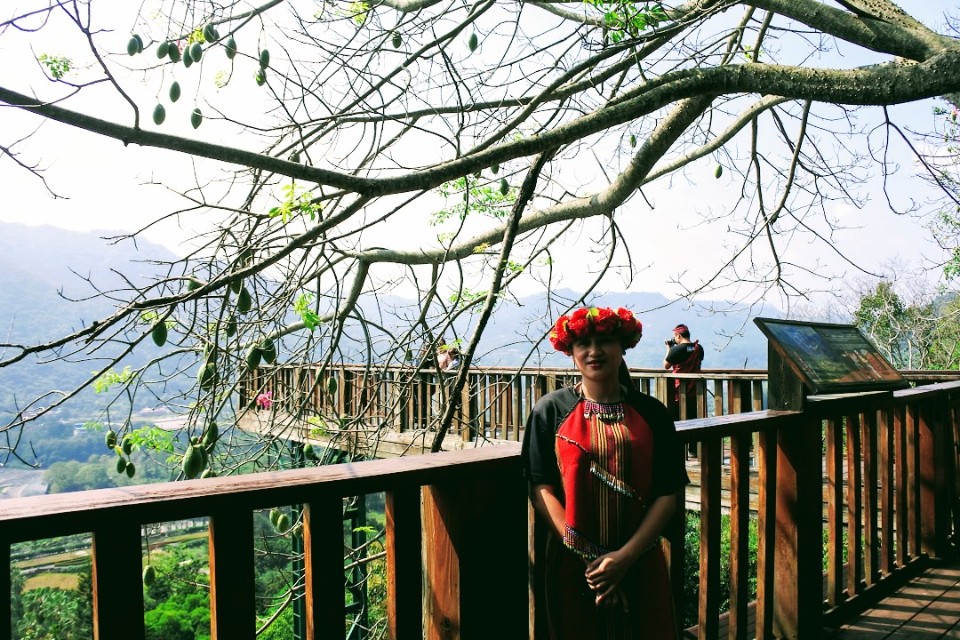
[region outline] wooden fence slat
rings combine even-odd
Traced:
[[[699,601],[698,613],[698,639],[703,640],[713,640],[718,637],[720,606],[720,536],[722,448],[722,440],[718,438],[709,438],[702,441],[700,447],[701,484]],[[681,409],[684,404],[681,400]]]
[[[774,584],[775,565],[774,558],[774,543],[776,535],[776,522],[775,511],[777,467],[777,436],[774,430],[766,429],[759,432],[757,440],[758,486],[758,532],[756,634],[758,638],[770,638],[773,632],[773,600],[775,595]]]
[[[861,415],[862,438],[863,494],[864,582],[867,587],[876,584],[879,578],[878,501],[877,436],[876,411],[867,411]]]
[[[750,467],[749,460],[752,434],[744,434],[731,437],[730,477],[731,489],[730,538],[731,542],[729,632],[729,640],[747,640],[748,626],[749,578],[747,571],[749,564]]]
[[[843,495],[844,491],[843,470],[843,418],[831,418],[826,421],[825,439],[826,443],[826,474],[828,486],[827,505],[827,602],[832,606],[839,606],[845,599],[845,586],[843,582],[844,571],[843,566]]]
[[[880,475],[879,479],[880,491],[880,541],[881,545],[880,562],[880,573],[886,577],[894,571],[894,538],[893,534],[894,506],[893,441],[893,432],[890,408],[881,409],[878,418],[878,429],[879,463]]]
[[[921,551],[921,535],[920,484],[919,480],[920,468],[919,423],[919,406],[915,401],[907,405],[907,466],[908,472],[907,483],[908,505],[908,541],[910,559],[919,558]]]
[[[140,524],[130,520],[121,520],[116,522],[107,522],[93,532],[92,560],[93,610],[93,627],[95,640],[121,640],[125,639],[144,640],[145,634],[142,571],[143,565]]]
[[[906,412],[904,406],[894,407],[893,415],[895,468],[897,489],[895,497],[896,505],[896,562],[899,567],[905,567],[909,556],[908,545],[909,500],[908,496],[909,476]]]
[[[11,622],[12,612],[12,584],[10,566],[11,568],[11,546],[8,540],[0,538],[0,568],[7,568],[7,570],[0,570],[0,640],[11,640],[12,634],[12,625],[4,622]]]
[[[860,583],[863,572],[863,548],[862,537],[863,533],[862,508],[861,431],[858,414],[846,415],[847,514],[847,554],[848,560],[847,583],[848,595],[852,597],[860,592]]]
[[[455,483],[424,486],[423,491],[424,547],[431,550],[426,559],[424,594],[424,637],[428,640],[459,638],[466,640],[505,636],[507,630],[526,630],[530,624],[527,594],[528,530],[524,525],[528,520],[528,501],[524,483],[519,476],[500,475],[493,477],[479,477]],[[491,611],[489,581],[491,575],[497,578],[496,609]],[[498,551],[492,554],[484,551],[490,544],[493,531]],[[505,637],[521,637],[516,631]]]
[[[713,381],[714,407],[714,415],[719,416],[724,415],[724,404],[723,381],[718,379]]]
[[[773,602],[775,609],[773,633],[781,638],[816,638],[820,636],[823,611],[822,540],[822,478],[821,431],[819,419],[810,418],[796,428],[782,430],[778,433],[777,444],[776,525],[774,557],[776,574],[774,579],[775,593]]]
[[[421,597],[423,580],[420,555],[422,540],[419,487],[406,487],[385,493],[387,588],[387,613],[388,637],[393,639],[404,638],[421,638],[423,634],[422,618],[423,614]]]
[[[345,597],[343,560],[344,532],[343,500],[337,494],[325,494],[304,505],[303,514],[304,577],[305,583],[307,640],[344,640]]]
[[[211,640],[254,640],[256,636],[254,540],[252,513],[246,510],[216,512],[211,515],[209,522],[209,553]]]

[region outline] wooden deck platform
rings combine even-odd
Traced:
[[[854,621],[844,625],[828,636],[835,640],[879,640],[888,639],[907,640],[960,639],[960,561],[955,560],[948,563],[934,565],[907,583],[893,594],[881,600]]]

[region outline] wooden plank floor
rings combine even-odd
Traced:
[[[907,583],[895,593],[883,599],[854,620],[840,627],[827,637],[837,640],[877,640],[888,639],[907,640],[960,639],[960,562],[954,561],[943,565],[935,565]]]

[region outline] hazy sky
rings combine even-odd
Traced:
[[[22,152],[21,161],[41,166],[52,190],[66,198],[52,198],[38,179],[14,164],[9,158],[0,157],[0,182],[5,196],[0,200],[0,220],[35,225],[47,224],[80,231],[103,229],[131,231],[184,203],[157,184],[170,177],[188,180],[194,167],[185,155],[130,146],[53,123],[48,123],[12,108],[0,108],[0,144],[9,144],[16,136],[34,136],[16,148]],[[697,272],[701,259],[716,255],[722,245],[723,223],[696,226],[690,201],[707,202],[718,189],[739,189],[736,179],[713,180],[713,160],[706,160],[692,166],[684,178],[649,192],[655,207],[652,211],[640,198],[632,199],[620,218],[627,234],[663,239],[644,243],[642,253],[632,255],[636,263],[650,267],[637,275],[631,289],[676,295],[679,291],[669,280],[682,271]],[[848,228],[837,233],[833,240],[844,246],[849,258],[870,270],[879,271],[890,259],[919,267],[923,256],[934,252],[927,234],[915,218],[895,214],[888,206],[879,182],[866,185],[872,201],[860,212],[841,204],[829,215],[842,216]],[[0,39],[0,68],[5,69],[2,84],[27,93],[31,88],[19,80],[17,69],[35,67],[31,52],[9,34]],[[914,162],[898,148],[890,150],[900,156],[901,177],[892,191],[896,207],[934,196],[921,181],[907,178],[913,172]],[[927,1],[905,3],[916,16],[938,22],[944,11],[957,12],[957,2]],[[818,254],[837,272],[855,278],[857,271],[840,258],[817,249],[800,246],[791,248],[810,260]],[[145,235],[179,252],[180,241],[192,231],[168,224]],[[905,106],[916,129],[928,129],[933,102]],[[690,261],[680,265],[672,255],[680,237]],[[576,272],[565,273],[565,284],[573,288],[586,284]],[[182,114],[174,114],[184,123],[170,132],[185,134],[189,132]],[[575,240],[572,248],[590,244],[590,236]],[[199,130],[203,135],[215,135],[216,129],[205,126]],[[615,279],[607,284],[610,290],[618,289]],[[245,146],[256,150],[255,140]],[[181,106],[189,114],[189,101]],[[96,113],[96,103],[91,103],[91,113]],[[192,216],[182,218],[188,226]]]

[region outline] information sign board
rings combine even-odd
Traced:
[[[772,345],[798,375],[812,394],[837,393],[906,388],[908,384],[901,375],[879,352],[854,325],[836,324],[762,318],[755,318],[754,322],[766,336]]]

